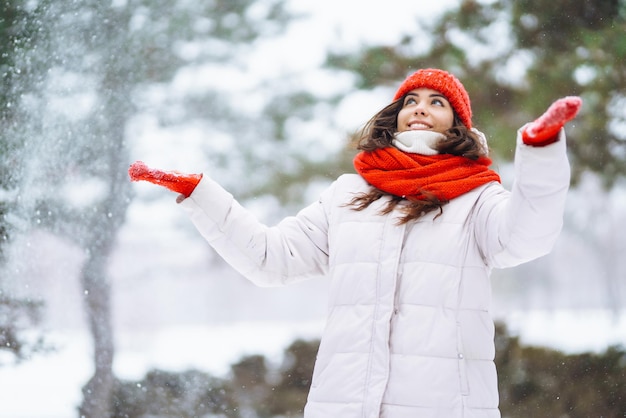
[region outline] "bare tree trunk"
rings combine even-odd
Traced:
[[[84,297],[86,315],[93,341],[94,365],[94,374],[83,389],[83,402],[80,408],[81,418],[106,418],[111,416],[114,384],[113,364],[114,356],[114,335],[112,321],[111,296],[111,285],[107,270],[109,258],[114,250],[117,233],[124,221],[127,208],[130,201],[130,183],[127,178],[127,170],[128,164],[127,151],[124,145],[124,135],[125,117],[115,113],[115,100],[108,100],[107,109],[110,113],[106,121],[109,145],[106,151],[109,188],[107,197],[90,223],[92,227],[89,240],[86,244],[88,251],[88,257],[81,273],[81,280]]]
[[[81,281],[84,294],[85,309],[89,327],[92,337],[94,361],[94,375],[83,388],[83,403],[80,408],[80,416],[87,418],[106,418],[112,415],[112,399],[114,378],[113,371],[114,348],[113,331],[111,320],[111,298],[110,283],[106,273],[106,266],[111,246],[109,242],[105,242],[102,246],[97,245],[91,248],[92,252],[86,262],[81,275]],[[111,241],[110,238],[105,241]]]
[[[88,223],[92,226],[86,246],[88,250],[88,257],[81,273],[81,282],[84,293],[85,309],[94,347],[94,374],[83,389],[83,402],[80,408],[81,418],[107,418],[112,416],[113,406],[114,375],[113,371],[114,349],[114,338],[111,303],[111,283],[107,270],[110,257],[114,250],[117,233],[124,222],[127,209],[131,199],[131,188],[127,172],[129,164],[124,129],[129,110],[126,104],[128,91],[127,85],[114,74],[105,72],[102,91],[106,93],[103,107],[99,120],[99,141],[105,144],[102,157],[103,173],[108,182],[108,190],[106,198]],[[112,65],[112,72],[117,69]]]

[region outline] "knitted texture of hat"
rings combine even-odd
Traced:
[[[462,122],[467,128],[472,129],[472,123],[471,121],[472,115],[470,99],[468,94],[461,82],[453,75],[443,70],[428,68],[430,69],[421,69],[408,76],[399,87],[394,97],[394,101],[402,97],[407,93],[418,88],[427,88],[435,90],[444,95]]]

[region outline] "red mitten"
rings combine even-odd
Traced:
[[[137,161],[130,166],[128,172],[132,181],[137,181],[144,180],[167,188],[172,191],[182,194],[187,197],[192,193],[196,186],[202,178],[202,174],[185,174],[174,171],[164,171],[156,169],[151,169],[141,161]]]
[[[582,98],[575,96],[568,96],[555,101],[547,110],[544,114],[524,128],[522,132],[522,139],[525,144],[539,147],[547,145],[557,141],[559,132],[564,125],[576,116],[582,104]]]

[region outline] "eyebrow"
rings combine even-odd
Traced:
[[[449,104],[449,100],[443,95],[438,93],[433,93],[428,96],[430,98],[432,98],[437,97],[446,100]],[[408,93],[406,97],[412,96],[419,97],[419,94],[412,93]]]

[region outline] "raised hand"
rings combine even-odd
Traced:
[[[533,122],[527,125],[522,132],[522,139],[525,144],[538,147],[547,145],[557,141],[559,132],[564,125],[569,121],[575,118],[582,104],[582,98],[575,96],[569,96],[556,100],[546,111],[546,112]]]
[[[131,181],[145,181],[165,187],[172,191],[179,193],[187,197],[192,193],[196,186],[202,178],[202,174],[186,174],[175,171],[165,171],[149,168],[144,162],[137,161],[130,166],[128,171]]]

